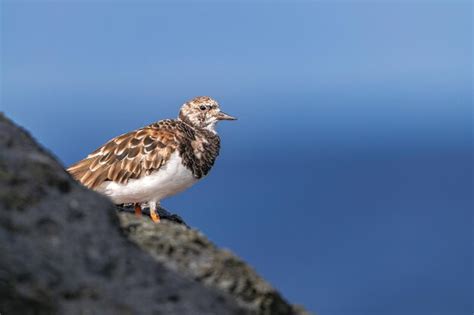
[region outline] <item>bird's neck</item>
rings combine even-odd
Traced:
[[[217,135],[217,132],[215,128],[216,128],[216,121],[214,121],[214,122],[210,124],[203,128],[204,129],[210,132],[215,135]]]
[[[210,132],[214,135],[217,135],[216,126],[217,121],[214,121],[214,122],[203,127],[197,124],[192,122],[189,118],[181,113],[180,113],[177,119],[192,128],[196,130],[202,131],[206,131]]]

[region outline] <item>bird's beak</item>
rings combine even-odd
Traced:
[[[217,115],[217,120],[236,120],[238,119],[234,117],[227,114],[223,112],[219,112]]]

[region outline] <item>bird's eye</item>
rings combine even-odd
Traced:
[[[206,110],[206,106],[202,105],[200,106],[200,110],[204,110],[202,111]]]

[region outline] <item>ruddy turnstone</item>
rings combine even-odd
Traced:
[[[161,220],[156,212],[156,208],[161,200],[180,192],[189,187],[208,174],[219,153],[220,145],[220,139],[215,129],[216,123],[221,120],[235,120],[236,118],[222,112],[214,99],[206,96],[201,96],[188,101],[182,106],[177,119],[168,119],[159,121],[144,127],[119,136],[112,139],[82,160],[71,166],[67,171],[77,180],[87,187],[108,196],[116,204],[134,204],[136,214],[141,215],[141,206],[148,203],[151,219],[155,222]]]

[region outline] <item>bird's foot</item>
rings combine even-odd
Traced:
[[[150,216],[151,220],[156,223],[160,222],[160,216],[158,215],[156,210],[157,206],[157,204],[159,208],[159,203],[152,201],[150,203],[149,201]]]
[[[172,213],[164,208],[160,205],[156,207],[156,214],[159,216],[160,220],[166,220],[170,221],[187,226],[188,228],[188,226],[185,222],[179,215],[175,214]],[[122,212],[134,213],[134,204],[124,204],[120,205],[116,205],[117,210]],[[149,209],[146,205],[142,209],[144,215],[149,216],[151,217]]]
[[[135,215],[138,217],[142,216],[142,209],[140,204],[138,203],[136,203],[134,207]]]
[[[155,212],[157,211],[150,211],[150,217],[153,222],[158,223],[161,221],[160,216]]]

